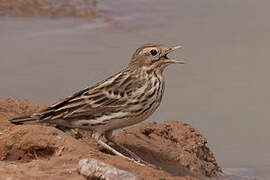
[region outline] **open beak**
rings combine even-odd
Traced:
[[[170,50],[170,52],[174,51],[174,50],[182,48],[182,46],[174,46],[176,47],[172,47]]]
[[[173,59],[169,59],[165,61],[167,62],[165,63],[172,63],[181,64],[185,64],[185,62],[183,61]]]
[[[174,63],[181,64],[185,64],[185,62],[184,61],[180,61],[175,59],[171,59],[167,58],[167,54],[176,50],[177,49],[179,49],[183,47],[181,46],[177,46],[170,48],[165,56],[166,57],[166,61],[165,59],[166,63]]]

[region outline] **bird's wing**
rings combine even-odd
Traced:
[[[126,106],[130,101],[133,97],[131,95],[133,91],[143,86],[143,82],[137,78],[135,78],[126,71],[123,71],[99,83],[95,87],[88,88],[76,93],[71,96],[52,105],[46,109],[37,113],[33,114],[33,116],[37,117],[41,120],[67,119],[81,119],[79,118],[95,119],[96,116],[101,116],[110,112],[115,112],[126,107]]]

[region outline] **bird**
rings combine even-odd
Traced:
[[[86,88],[64,99],[63,99],[40,111],[27,116],[19,117],[9,120],[12,124],[42,123],[58,125],[64,127],[74,129],[74,128],[92,130],[92,136],[99,145],[116,155],[136,162],[140,164],[145,164],[147,163],[131,151],[113,140],[113,131],[119,129],[136,124],[145,120],[156,111],[160,104],[164,93],[165,83],[163,72],[166,67],[171,64],[184,64],[184,61],[169,58],[168,54],[182,47],[180,46],[171,47],[161,44],[148,43],[143,45],[136,50],[132,56],[128,66],[121,71],[115,74],[91,87]],[[108,144],[102,141],[102,137],[118,146],[128,153],[132,158],[128,157],[118,151]]]

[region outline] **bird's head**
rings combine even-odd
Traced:
[[[176,63],[180,64],[184,64],[184,62],[169,58],[168,55],[171,52],[177,49],[181,48],[181,46],[171,47],[159,44],[146,44],[137,49],[133,55],[130,63],[129,66],[135,68],[151,68],[163,71],[165,67],[166,67],[170,64]]]

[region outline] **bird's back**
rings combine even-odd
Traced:
[[[155,71],[133,71],[127,68],[90,88],[87,88],[72,95],[72,96],[58,102],[39,112],[26,117],[12,119],[10,121],[17,124],[26,122],[45,123],[50,123],[57,124],[71,128],[98,129],[100,128],[104,130],[112,129],[116,129],[134,124],[144,120],[154,112],[160,103],[164,89],[164,83],[162,75],[158,75]]]

